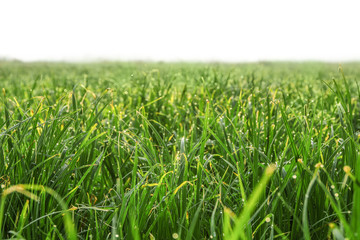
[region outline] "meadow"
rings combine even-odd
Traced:
[[[299,63],[278,63],[264,62],[248,64],[150,63],[119,63],[113,62],[91,63],[27,63],[2,61],[0,65],[0,194],[0,239],[265,239],[360,239],[360,132],[359,91],[360,63],[333,64],[311,62]]]

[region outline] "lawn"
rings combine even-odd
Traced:
[[[359,95],[360,63],[346,63],[342,65],[312,62],[298,63],[276,63],[266,62],[247,64],[153,63],[27,63],[2,61],[0,65],[0,194],[0,239],[253,239],[360,239],[360,128]]]

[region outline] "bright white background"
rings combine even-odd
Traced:
[[[116,60],[213,61],[231,61],[229,62],[268,60],[310,60],[339,61],[360,60],[360,0],[340,0],[336,1],[326,0],[266,0],[260,1],[248,0],[244,1],[174,0],[135,0],[117,1],[103,0],[99,1],[79,0],[54,1],[48,0],[0,0],[0,57],[14,58],[25,61],[44,60],[66,60],[71,61]]]

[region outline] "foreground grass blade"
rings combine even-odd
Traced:
[[[57,200],[59,204],[63,211],[63,215],[66,233],[67,233],[67,237],[72,240],[76,240],[77,236],[76,231],[67,207],[65,203],[59,195],[53,190],[47,187],[38,185],[16,185],[9,188],[8,188],[2,193],[0,207],[0,226],[2,226],[2,224],[4,213],[6,198],[9,195],[14,192],[17,192],[23,194],[28,197],[32,198],[34,200],[38,200],[36,196],[32,193],[27,190],[44,191],[49,194]],[[0,240],[2,237],[2,232],[0,227]]]
[[[258,200],[263,192],[265,191],[267,183],[268,183],[276,168],[274,165],[271,165],[266,168],[262,177],[260,181],[253,191],[239,216],[239,217],[236,218],[232,232],[229,236],[229,239],[250,239],[248,238],[250,237],[245,234],[245,230],[248,226],[247,225],[250,219],[251,215],[255,209],[258,203]]]

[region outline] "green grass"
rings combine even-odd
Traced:
[[[84,64],[0,62],[0,88],[2,88],[0,106],[0,239],[292,239],[360,239],[360,132],[359,92],[360,63],[347,63],[342,68],[335,64],[309,63],[208,64],[102,63]]]

